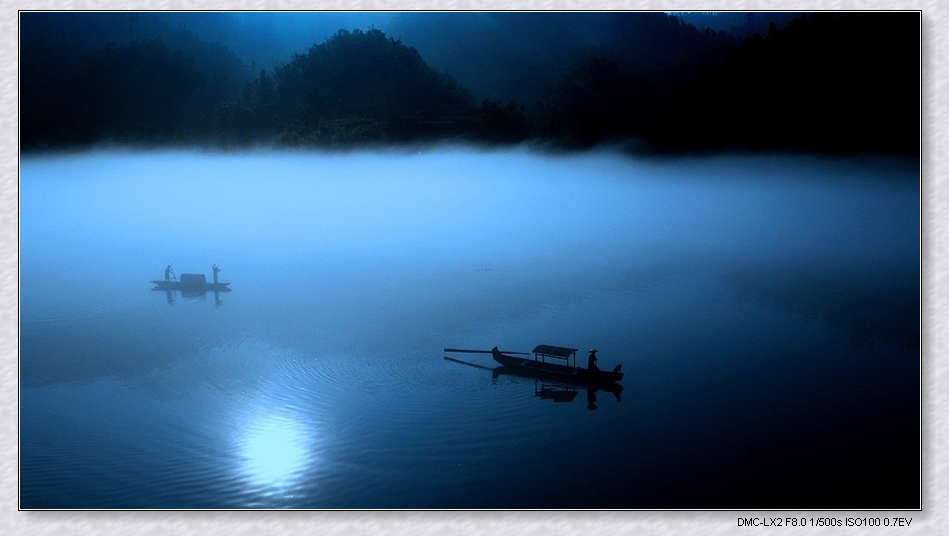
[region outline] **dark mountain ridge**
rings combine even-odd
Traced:
[[[721,31],[701,30],[663,13],[622,13],[406,14],[389,21],[391,27],[422,28],[416,19],[427,14],[452,25],[442,55],[462,49],[471,64],[493,66],[483,77],[485,85],[474,92],[447,71],[433,68],[417,48],[378,29],[340,31],[271,69],[255,70],[222,44],[205,41],[189,30],[147,21],[152,14],[21,14],[21,149],[89,147],[98,144],[237,147],[255,144],[332,147],[443,141],[506,144],[528,141],[568,149],[635,140],[638,147],[661,151],[780,150],[845,153],[873,152],[919,153],[919,13],[803,13],[782,29],[773,24],[766,35],[755,34],[740,40]],[[127,41],[96,46],[89,32],[120,33],[124,23]],[[476,99],[505,74],[507,99]],[[82,22],[59,34],[48,32],[65,19]],[[431,49],[437,35],[414,32],[414,38]],[[476,29],[491,28],[491,34],[465,34],[465,19]]]

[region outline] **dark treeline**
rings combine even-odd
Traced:
[[[453,77],[430,67],[416,49],[376,29],[341,31],[271,70],[254,70],[221,44],[206,42],[183,27],[126,43],[84,47],[46,35],[21,35],[21,149],[30,150],[114,144],[122,145],[243,147],[257,144],[318,148],[447,141],[495,144],[534,142],[566,150],[634,141],[637,147],[660,151],[787,150],[840,153],[878,152],[919,153],[920,24],[919,13],[821,13],[801,15],[784,27],[738,39],[722,31],[701,30],[665,14],[645,14],[637,26],[612,32],[622,38],[574,51],[571,66],[529,100],[478,101]]]
[[[340,31],[324,43],[313,46],[306,54],[296,54],[290,62],[276,68],[272,74],[262,71],[252,83],[246,85],[239,101],[224,107],[220,126],[229,142],[246,143],[262,139],[275,139],[281,144],[311,146],[342,146],[366,143],[410,142],[465,135],[471,132],[476,107],[474,98],[450,76],[432,70],[414,49],[374,29],[367,31]]]
[[[780,31],[773,26],[766,36],[754,35],[733,51],[722,65],[675,89],[668,97],[668,104],[648,128],[655,141],[668,149],[717,149],[738,147],[758,150],[793,149],[808,151],[843,153],[874,151],[918,154],[920,134],[920,18],[916,13],[822,13],[799,17]]]
[[[20,143],[24,150],[47,147],[85,146],[104,143],[161,145],[206,142],[220,129],[219,114],[222,103],[231,102],[239,97],[241,87],[251,79],[251,71],[233,52],[218,44],[205,42],[189,31],[180,28],[154,38],[87,49],[74,41],[42,35],[21,37],[20,78]]]

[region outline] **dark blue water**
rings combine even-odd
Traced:
[[[918,163],[892,160],[761,157],[642,161],[609,154],[555,157],[516,152],[485,153],[447,150],[414,154],[291,154],[98,153],[22,159],[20,189],[20,506],[27,509],[98,508],[465,508],[753,508],[914,508],[919,506],[919,284],[920,224]],[[542,343],[598,350],[602,369],[623,363],[622,395],[497,374],[489,355],[444,354],[445,347],[526,351]],[[215,262],[233,292],[192,296],[150,290],[169,263],[180,273],[210,273]]]

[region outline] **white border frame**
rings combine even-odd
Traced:
[[[945,29],[949,23],[949,6],[938,1],[872,0],[829,1],[809,0],[723,0],[699,2],[684,0],[285,0],[46,0],[20,1],[0,0],[4,16],[0,20],[1,89],[0,93],[2,146],[9,158],[0,164],[0,247],[5,255],[0,256],[0,340],[5,358],[0,363],[4,389],[0,393],[0,437],[6,457],[0,462],[1,532],[8,534],[56,535],[63,534],[97,535],[194,534],[205,536],[314,534],[325,535],[392,534],[402,536],[460,534],[536,535],[602,532],[608,534],[716,535],[743,532],[751,534],[932,534],[946,529],[949,507],[946,489],[947,464],[943,450],[949,431],[949,394],[937,386],[949,378],[949,365],[936,359],[949,349],[949,297],[946,292],[947,271],[944,261],[949,248],[949,198],[944,147],[949,147],[945,70],[949,56]],[[617,512],[342,511],[245,512],[235,511],[18,512],[18,309],[19,303],[18,268],[18,10],[434,10],[644,10],[687,11],[741,10],[775,11],[838,10],[922,10],[922,94],[921,271],[922,336],[921,347],[922,401],[922,511],[886,512],[621,511]],[[825,516],[833,517],[912,517],[909,528],[851,528],[737,527],[739,517]]]

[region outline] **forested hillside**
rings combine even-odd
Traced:
[[[509,100],[478,99],[451,74],[431,67],[415,47],[380,30],[342,30],[270,69],[258,69],[218,42],[209,42],[182,26],[121,43],[82,46],[56,33],[24,31],[21,35],[20,92],[20,144],[25,151],[108,145],[238,148],[257,145],[326,148],[447,141],[496,145],[529,142],[562,149],[580,149],[612,142],[651,151],[789,150],[840,153],[881,152],[916,154],[919,150],[919,13],[824,13],[799,15],[785,27],[739,39],[722,31],[700,30],[673,16],[648,12],[639,17],[617,18],[607,40],[559,53],[542,66],[527,59],[542,57],[523,49],[524,37],[512,41],[508,57],[496,57],[503,47],[494,42],[490,48],[495,68],[510,71]],[[520,14],[493,26],[498,32],[530,31],[530,14]],[[490,61],[476,55],[469,35],[464,40],[472,61]],[[570,18],[559,17],[561,32]]]

